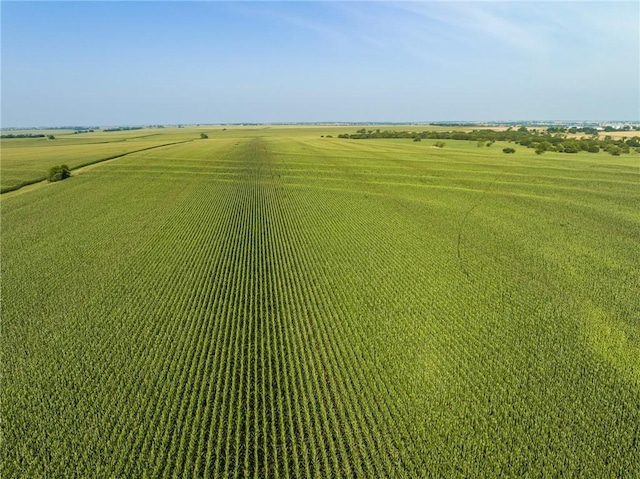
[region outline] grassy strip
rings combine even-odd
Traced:
[[[15,185],[7,187],[0,188],[0,194],[2,194],[18,190],[26,186],[32,185],[38,183],[46,181],[46,178],[43,174],[43,176],[30,180],[23,181]],[[100,161],[105,161],[101,159]]]

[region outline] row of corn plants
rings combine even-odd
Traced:
[[[59,185],[3,199],[2,262],[3,291],[2,360],[2,476],[7,477],[555,477],[633,477],[640,472],[640,364],[637,353],[640,222],[635,214],[637,174],[626,158],[599,160],[593,155],[568,159],[524,154],[514,158],[462,145],[439,150],[385,140],[357,144],[299,136],[267,136],[248,131],[245,138],[224,136],[132,154]]]

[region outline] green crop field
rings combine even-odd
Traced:
[[[4,193],[36,181],[44,180],[47,169],[58,164],[65,163],[72,168],[76,168],[135,151],[198,138],[194,130],[173,129],[114,132],[106,132],[98,131],[89,133],[75,134],[71,131],[20,131],[15,134],[51,134],[56,139],[38,138],[15,138],[2,140],[2,163],[0,167],[0,188]]]
[[[480,148],[474,142],[447,140],[444,148],[404,139],[349,140],[334,137],[354,127],[172,129],[168,133],[119,143],[133,150],[157,146],[73,172],[71,179],[2,194],[1,469],[2,478],[325,477],[489,478],[510,477],[634,478],[640,475],[640,154],[536,153],[516,145],[516,154],[502,154],[503,142]],[[71,150],[74,166],[114,154],[121,146],[70,145],[16,139],[2,142],[2,186],[33,178]],[[47,148],[47,154],[28,162],[36,148]],[[124,134],[142,137],[150,130]]]

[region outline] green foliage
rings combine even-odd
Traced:
[[[507,147],[502,149],[503,153],[510,154],[512,154],[516,152],[515,148]]]
[[[140,130],[144,128],[142,127],[114,127],[112,128],[105,128],[101,131],[106,132],[118,132],[136,130]]]
[[[201,139],[207,139],[208,137],[208,135],[204,133],[201,133],[200,136]]]
[[[640,138],[638,137],[633,137],[627,140],[626,139],[626,144],[630,147],[640,147]]]
[[[438,148],[444,148],[445,146],[445,142],[441,141],[439,141],[435,143],[434,146]]]
[[[49,182],[53,182],[60,181],[67,178],[71,176],[71,171],[67,165],[62,165],[56,166],[50,168],[47,173],[46,178]]]
[[[617,146],[609,146],[611,147],[607,148],[607,152],[614,156],[619,156],[621,153],[621,148]]]
[[[0,138],[3,139],[26,138],[43,138],[46,136],[43,134],[31,134],[33,133],[19,134],[12,133],[8,134],[4,134],[0,135]]]
[[[552,127],[543,132],[534,129],[530,130],[525,127],[521,127],[516,130],[510,128],[504,131],[496,131],[488,129],[476,130],[469,132],[432,130],[419,132],[411,131],[372,131],[364,128],[357,130],[355,134],[339,134],[338,138],[363,139],[411,138],[415,141],[423,139],[446,139],[475,141],[478,147],[485,145],[489,146],[496,141],[514,142],[519,145],[538,150],[542,153],[546,151],[554,151],[568,153],[577,153],[583,151],[594,151],[596,147],[607,150],[611,146],[619,147],[615,154],[628,153],[630,147],[640,146],[640,138],[636,137],[613,140],[611,136],[607,136],[602,140],[598,140],[597,135],[587,138],[568,138],[558,131],[566,131],[566,129]]]

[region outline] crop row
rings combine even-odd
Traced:
[[[2,351],[3,477],[358,477],[631,476],[639,470],[640,401],[632,355],[636,251],[631,240],[638,230],[625,228],[630,190],[622,183],[599,182],[585,169],[575,175],[611,191],[620,206],[606,227],[621,229],[616,238],[601,237],[598,222],[612,204],[593,189],[567,189],[546,165],[536,172],[540,188],[522,181],[528,166],[501,165],[508,170],[497,183],[496,158],[408,161],[393,149],[370,159],[367,142],[351,157],[329,152],[321,142],[292,146],[282,140],[249,138],[240,144],[196,142],[128,156],[62,186],[3,200],[3,318]],[[415,188],[432,175],[445,173],[456,188]],[[627,331],[629,341],[607,349],[616,331]],[[619,358],[632,358],[626,367]]]

